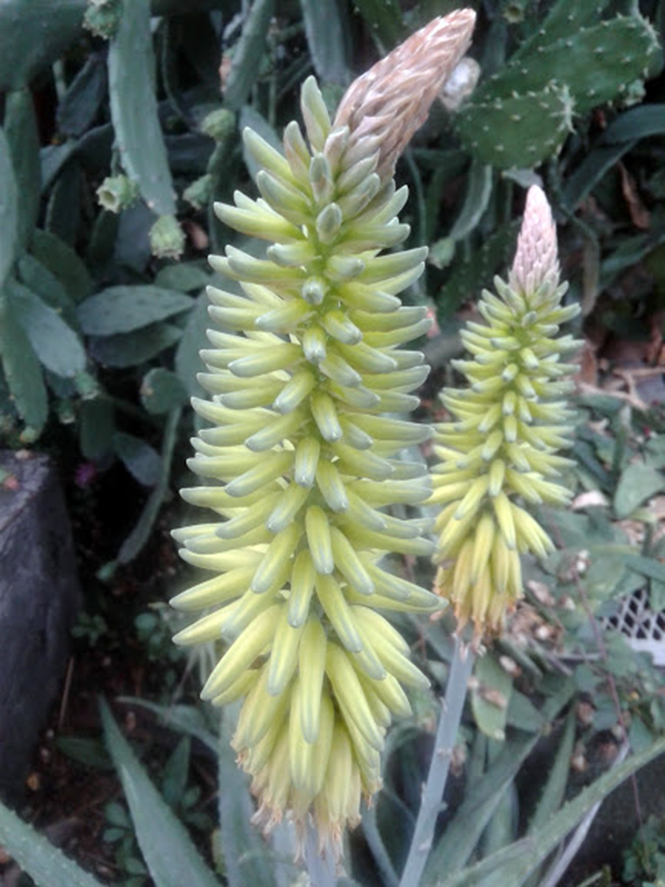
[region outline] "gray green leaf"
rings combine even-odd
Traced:
[[[48,411],[47,393],[40,363],[6,292],[0,292],[0,355],[7,383],[18,413],[27,425],[40,432],[46,422]]]
[[[7,297],[11,304],[14,314],[24,331],[41,363],[54,374],[67,378],[72,378],[85,369],[86,361],[85,351],[79,337],[54,309],[44,302],[40,297],[17,281],[10,279],[6,285]]]
[[[51,232],[37,228],[34,233],[31,247],[33,256],[59,280],[69,296],[75,303],[79,303],[89,295],[92,289],[92,281],[89,273],[85,265],[73,249]]]
[[[156,450],[143,440],[135,436],[122,432],[116,432],[113,438],[113,445],[116,454],[139,483],[146,486],[154,486],[159,480],[161,473],[162,461]]]
[[[187,390],[178,376],[173,372],[161,367],[151,369],[144,377],[140,391],[141,400],[146,410],[152,414],[164,414],[177,407],[182,406],[187,399]]]
[[[251,824],[250,819],[254,811],[254,806],[249,793],[247,776],[238,767],[230,744],[232,728],[231,711],[227,708],[224,715],[218,755],[218,780],[221,788],[219,798],[220,837],[229,887],[245,887],[256,884],[265,887],[277,887],[275,875],[275,859],[271,858],[270,849],[258,830]]]
[[[264,57],[268,30],[274,10],[274,0],[254,0],[243,26],[241,35],[234,49],[231,67],[224,88],[224,105],[231,110],[240,110],[247,100],[261,68],[257,62]]]
[[[84,301],[78,308],[79,321],[84,332],[89,335],[106,336],[133,331],[191,309],[194,305],[194,301],[181,293],[148,285],[143,286],[117,286],[108,288]]]
[[[121,780],[136,832],[138,842],[151,875],[157,887],[220,887],[219,883],[200,857],[185,829],[157,791],[118,728],[106,703],[101,701],[101,713],[106,745],[112,757]]]
[[[90,351],[96,362],[106,366],[121,368],[139,365],[157,356],[180,340],[183,332],[179,326],[167,323],[156,323],[130,332],[103,337],[95,337],[90,340]]]
[[[117,142],[126,174],[137,181],[142,196],[149,208],[159,216],[175,216],[176,208],[173,185],[158,115],[153,79],[154,61],[149,5],[143,0],[123,0],[123,12],[118,30],[109,47],[108,65],[111,114]]]
[[[300,0],[308,45],[316,73],[324,82],[346,85],[349,80],[347,42],[339,4],[336,0]]]
[[[8,93],[6,100],[4,127],[11,153],[17,187],[20,197],[18,204],[17,227],[18,249],[24,249],[29,246],[35,227],[39,210],[41,186],[41,166],[38,131],[32,95],[29,89],[26,88]]]
[[[663,473],[646,464],[636,463],[627,466],[620,478],[616,488],[613,505],[616,516],[620,519],[626,518],[640,505],[665,487],[665,477]]]
[[[0,32],[3,36],[3,49],[0,58],[0,93],[24,87],[38,74],[51,65],[80,34],[86,5],[85,0],[60,0],[56,3],[51,0],[3,0],[0,4]]]
[[[0,127],[0,229],[2,233],[0,240],[0,288],[4,282],[13,264],[16,255],[17,241],[18,211],[18,193],[10,149],[4,130]]]
[[[590,809],[605,798],[624,781],[655,758],[665,753],[665,739],[660,739],[647,750],[631,757],[622,764],[606,773],[584,790],[552,817],[539,832],[514,843],[461,872],[451,876],[435,877],[427,883],[435,887],[476,887],[481,884],[485,887],[521,887],[529,877],[576,826]],[[438,870],[445,872],[445,865]]]
[[[102,884],[69,859],[46,838],[29,825],[22,821],[16,814],[0,803],[0,843],[17,863],[33,880],[37,887],[102,887]]]
[[[512,679],[491,654],[487,654],[477,659],[475,670],[475,676],[478,682],[471,691],[471,702],[473,714],[479,729],[488,737],[500,741],[504,739],[508,707],[513,687]]]

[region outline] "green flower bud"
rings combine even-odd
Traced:
[[[85,28],[95,35],[108,40],[113,39],[118,29],[123,11],[122,0],[90,0],[84,16],[83,23]]]
[[[96,192],[99,204],[105,209],[114,213],[119,213],[133,205],[140,196],[137,183],[122,174],[113,177],[106,177]]]
[[[206,135],[212,137],[218,144],[224,144],[235,133],[236,127],[236,118],[234,112],[228,109],[222,108],[211,112],[204,118],[201,124],[201,131]]]
[[[174,216],[166,215],[158,218],[149,231],[151,254],[159,258],[170,258],[179,259],[184,251],[185,243],[185,235],[177,220]]]
[[[206,174],[197,179],[188,186],[183,193],[183,198],[196,209],[201,209],[207,206],[212,199],[213,187],[212,175]]]

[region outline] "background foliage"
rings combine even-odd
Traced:
[[[662,519],[663,418],[660,373],[665,255],[662,0],[486,0],[472,3],[479,15],[472,53],[482,69],[477,89],[455,110],[438,105],[396,171],[412,192],[406,212],[413,244],[432,247],[426,276],[407,295],[414,303],[430,300],[442,330],[422,344],[435,371],[423,393],[423,418],[437,417],[436,390],[455,381],[446,359],[460,351],[456,331],[475,296],[506,263],[514,246],[524,187],[541,178],[558,218],[564,274],[585,315],[579,422],[570,481],[580,494],[575,511],[541,516],[560,547],[543,565],[531,564],[527,598],[503,639],[478,664],[450,796],[425,877],[425,884],[555,884],[547,858],[612,786],[658,751],[664,730],[663,677],[614,630],[622,597],[641,590],[655,612],[665,608]],[[204,257],[240,239],[212,216],[212,201],[230,199],[234,189],[252,190],[253,163],[244,154],[239,132],[248,124],[273,143],[298,110],[298,85],[314,71],[332,108],[354,76],[419,26],[459,5],[451,1],[242,0],[56,0],[5,0],[0,6],[0,108],[0,435],[11,446],[38,446],[56,454],[76,508],[99,529],[84,534],[90,590],[78,643],[113,648],[128,628],[115,614],[112,596],[128,585],[142,588],[163,550],[158,519],[165,505],[171,521],[192,419],[185,403],[198,388],[198,349],[205,344],[206,283],[235,286],[212,273]],[[146,611],[139,595],[128,624],[144,659],[158,675],[151,694],[130,703],[184,738],[171,742],[153,786],[104,706],[102,718],[108,751],[89,737],[64,737],[70,756],[120,771],[127,808],[118,796],[106,806],[104,834],[115,884],[182,885],[176,864],[187,860],[188,884],[290,884],[295,878],[287,829],[267,844],[247,824],[250,799],[224,738],[218,747],[211,715],[193,704],[197,680],[182,679],[183,661],[169,646],[170,626],[159,608]],[[394,730],[385,770],[385,791],[349,843],[346,868],[359,884],[398,885],[451,651],[446,621],[425,625],[405,621],[404,628],[434,690],[413,700],[417,717]],[[52,871],[62,872],[61,883],[96,884],[35,840],[9,812],[2,812],[1,839],[38,884],[56,885]],[[610,875],[598,868],[585,883],[651,884],[663,869],[662,808]],[[199,758],[218,758],[220,830],[208,839],[217,817],[190,773]],[[123,498],[122,516],[115,515],[118,490]],[[636,754],[606,769],[630,748]]]

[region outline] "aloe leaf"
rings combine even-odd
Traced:
[[[1,0],[0,5],[0,33],[3,37],[0,59],[0,92],[6,92],[23,87],[58,58],[63,52],[81,33],[86,0],[60,0],[56,3],[51,0]]]
[[[2,233],[0,240],[0,288],[4,282],[13,264],[16,255],[18,216],[18,193],[10,149],[4,130],[0,127],[0,229]]]
[[[572,708],[567,718],[563,733],[546,782],[535,809],[529,821],[527,833],[529,835],[536,833],[547,824],[560,807],[564,797],[567,784],[575,737],[576,718],[575,709]],[[532,887],[538,887],[535,883]]]
[[[194,846],[189,835],[154,786],[118,728],[107,704],[102,699],[100,706],[106,744],[121,779],[136,832],[136,837],[156,887],[220,887],[219,882],[202,860]]]
[[[477,660],[475,673],[478,683],[471,692],[471,706],[476,723],[481,731],[490,738],[501,741],[505,738],[505,731],[508,709],[513,687],[512,679],[492,655],[485,655]]]
[[[240,110],[247,100],[259,73],[258,60],[264,56],[268,29],[274,12],[274,0],[254,0],[242,30],[242,34],[235,47],[231,67],[224,88],[224,105],[231,110]]]
[[[339,3],[335,0],[300,0],[310,54],[318,77],[325,82],[345,85],[349,82],[348,49]]]
[[[175,731],[197,738],[215,754],[217,754],[219,741],[217,737],[210,729],[200,708],[186,705],[162,705],[137,697],[119,697],[118,701],[126,704],[143,708],[157,716],[161,725]]]
[[[665,134],[665,108],[661,105],[646,104],[628,110],[618,116],[607,128],[603,134],[602,141],[608,144],[612,144],[626,142],[630,143],[634,141],[653,136]]]
[[[111,114],[118,147],[121,153],[123,166],[128,176],[137,182],[141,195],[150,209],[160,216],[175,215],[176,207],[172,180],[159,121],[152,77],[154,62],[149,4],[141,0],[123,0],[123,14],[115,37],[110,44],[108,62]]]
[[[462,240],[476,228],[487,208],[492,192],[493,180],[492,167],[473,159],[467,177],[467,188],[462,208],[448,236],[451,240],[456,241]]]
[[[614,169],[622,156],[634,147],[636,141],[632,140],[609,145],[601,145],[591,150],[586,156],[583,161],[567,180],[563,195],[564,202],[570,211],[574,211],[593,190],[609,170]]]
[[[458,874],[431,882],[434,887],[477,887],[481,884],[485,887],[521,887],[530,876],[577,825],[587,812],[596,804],[603,801],[609,794],[634,773],[665,752],[665,737],[646,751],[633,756],[599,778],[553,816],[540,831],[496,852],[479,863]]]
[[[6,291],[0,291],[0,355],[6,380],[18,414],[28,426],[40,432],[46,421],[48,413],[48,399],[41,366],[29,340],[16,314]]]
[[[440,840],[429,857],[423,878],[423,885],[438,884],[437,874],[445,870],[450,876],[461,871],[467,863],[506,789],[515,777],[522,764],[537,742],[538,736],[519,734],[514,739],[507,741],[498,757],[480,781],[469,791]]]
[[[246,887],[253,884],[263,887],[278,887],[275,860],[267,843],[250,821],[254,808],[249,792],[247,776],[238,768],[230,742],[232,731],[232,712],[227,708],[223,717],[219,747],[218,760],[220,839],[229,887]]]
[[[5,132],[10,149],[17,187],[20,198],[17,208],[17,238],[19,250],[29,247],[39,211],[41,184],[41,166],[38,131],[32,96],[29,89],[25,88],[7,94],[4,123]]]
[[[175,369],[190,396],[202,396],[203,390],[197,380],[197,374],[205,370],[205,366],[200,356],[200,350],[206,347],[207,338],[206,331],[210,323],[208,313],[208,298],[205,289],[197,298],[194,308],[190,314],[175,354]]]
[[[51,844],[49,840],[19,818],[16,814],[0,803],[0,845],[32,879],[37,887],[104,887],[101,883],[86,872]]]

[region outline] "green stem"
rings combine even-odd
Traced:
[[[431,849],[437,817],[441,807],[453,750],[462,716],[469,677],[473,668],[474,656],[470,647],[456,637],[447,687],[437,730],[432,758],[426,783],[423,790],[421,803],[407,860],[400,883],[400,887],[418,887]]]
[[[318,835],[316,829],[310,824],[307,831],[306,848],[306,857],[307,871],[311,887],[335,887],[337,880],[335,874],[335,862],[329,850],[324,857],[319,851],[318,842]]]

